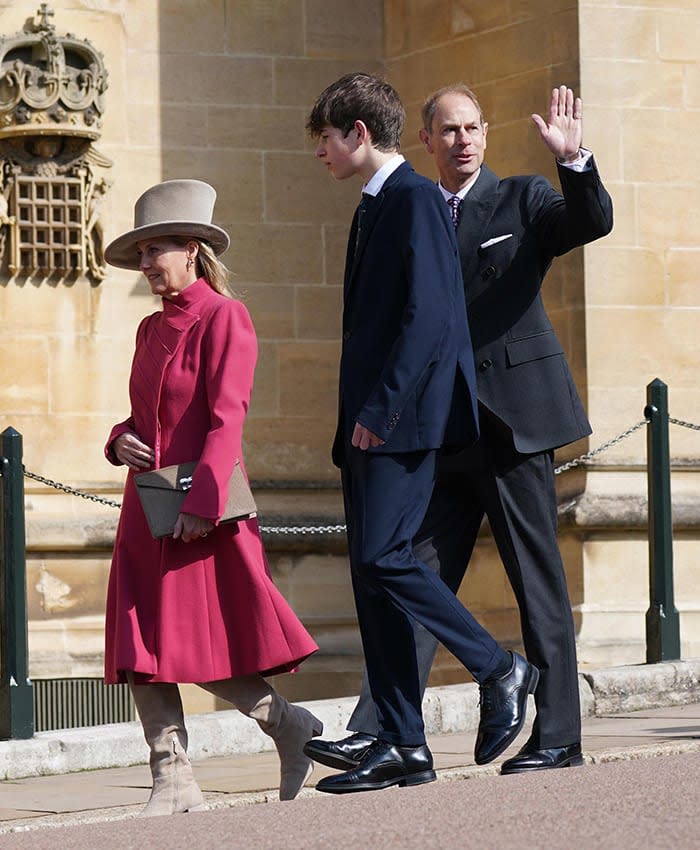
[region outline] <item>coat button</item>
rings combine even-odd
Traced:
[[[488,370],[493,365],[493,361],[490,359],[484,359],[479,365],[479,369],[483,372]]]
[[[482,273],[482,279],[486,280],[492,276],[496,273],[496,268],[492,265],[490,265],[484,269]]]
[[[343,340],[346,341],[350,339],[352,335],[351,331],[345,331],[343,335]]]

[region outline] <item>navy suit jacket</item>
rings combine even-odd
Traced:
[[[439,448],[442,444],[469,446],[478,436],[475,377],[456,237],[447,206],[435,184],[415,172],[405,161],[385,182],[377,197],[368,201],[356,250],[357,212],[349,236],[344,285],[343,343],[340,367],[338,425],[333,448],[333,462],[342,467],[346,447],[356,420],[386,442],[369,452],[399,453]]]
[[[554,257],[609,233],[612,228],[612,203],[591,158],[592,170],[579,173],[559,165],[562,195],[542,176],[518,176],[501,180],[484,165],[474,186],[465,197],[457,233],[476,365],[479,403],[512,431],[515,448],[524,453],[547,451],[589,435],[591,428],[568,367],[562,347],[545,310],[541,296],[541,285]]]

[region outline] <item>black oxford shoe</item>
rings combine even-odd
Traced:
[[[370,747],[359,765],[348,771],[322,779],[316,786],[317,790],[324,792],[338,794],[377,790],[395,785],[409,786],[422,784],[436,780],[431,752],[426,745],[415,747],[396,746],[381,740],[376,740]]]
[[[552,769],[568,767],[574,767],[583,765],[583,757],[580,742],[563,747],[537,749],[528,741],[517,755],[505,761],[501,768],[501,774],[513,774],[531,771]]]
[[[480,719],[475,748],[475,760],[477,764],[482,765],[493,761],[513,742],[521,730],[525,720],[528,694],[535,691],[539,678],[539,670],[517,653],[510,652],[513,660],[510,672],[500,677],[490,677],[480,685]]]
[[[354,767],[359,764],[369,748],[376,740],[374,736],[362,733],[355,733],[346,738],[338,741],[326,741],[315,738],[306,743],[303,750],[307,756],[317,762],[330,767],[343,770]]]

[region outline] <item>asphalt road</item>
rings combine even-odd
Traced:
[[[532,848],[550,850],[573,847],[600,848],[697,850],[700,846],[700,817],[698,813],[700,753],[583,766],[527,776],[484,776],[463,780],[445,780],[413,788],[341,796],[319,795],[286,803],[272,803],[160,818],[132,819],[67,827],[57,827],[0,836],[1,850],[201,850],[228,848],[251,850],[363,850],[369,848],[412,850]]]

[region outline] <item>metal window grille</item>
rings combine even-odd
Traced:
[[[56,177],[42,177],[18,175],[15,180],[11,197],[11,213],[15,218],[16,226],[12,228],[11,270],[13,274],[27,275],[40,274],[46,277],[54,273],[65,276],[83,273],[86,267],[86,254],[84,234],[84,187],[82,178]]]
[[[86,727],[134,720],[136,716],[132,697],[127,684],[113,685],[105,685],[102,679],[32,679],[32,685],[34,705],[35,728],[36,732],[79,727]]]

